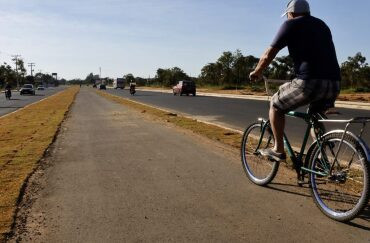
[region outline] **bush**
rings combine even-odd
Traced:
[[[265,91],[265,87],[263,86],[258,86],[252,85],[251,87],[251,91],[256,92],[264,92]]]
[[[355,88],[354,92],[370,92],[370,88],[366,87],[359,87]]]

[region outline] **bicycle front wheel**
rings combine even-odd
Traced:
[[[354,137],[346,134],[338,154],[337,153],[342,137],[343,133],[332,133],[324,136],[321,150],[318,145],[313,151],[310,163],[310,169],[315,172],[310,175],[311,190],[315,203],[324,214],[333,219],[344,222],[351,220],[357,216],[364,208],[367,204],[369,196],[369,165],[365,155],[365,151]],[[336,153],[338,158],[335,161]]]
[[[261,186],[266,185],[271,182],[274,178],[278,170],[279,164],[278,162],[272,161],[260,155],[258,149],[273,148],[274,146],[274,138],[270,128],[266,126],[265,130],[261,124],[261,123],[254,123],[248,127],[245,131],[242,139],[241,150],[241,158],[243,167],[246,174],[249,179],[254,183]]]

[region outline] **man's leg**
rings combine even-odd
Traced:
[[[284,153],[284,146],[283,137],[285,125],[285,114],[279,110],[277,109],[271,104],[269,114],[270,121],[271,123],[271,127],[274,135],[275,141],[274,151],[280,153]]]

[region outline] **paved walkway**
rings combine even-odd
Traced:
[[[300,190],[293,184],[272,184],[270,188],[259,187],[251,184],[245,176],[240,164],[238,152],[208,140],[190,134],[167,125],[151,121],[142,114],[106,100],[86,88],[82,88],[55,144],[55,148],[49,162],[51,166],[44,171],[44,175],[35,181],[34,185],[43,185],[33,197],[37,198],[32,207],[27,210],[28,216],[26,224],[18,227],[19,231],[16,239],[23,241],[48,242],[129,242],[137,241],[158,242],[168,241],[177,242],[287,242],[368,242],[370,223],[365,219],[356,219],[352,225],[337,223],[325,217],[314,204],[307,189]],[[35,191],[32,186],[26,191]]]

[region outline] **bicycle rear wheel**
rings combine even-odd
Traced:
[[[311,189],[312,195],[316,204],[324,214],[333,219],[344,222],[351,220],[357,216],[364,208],[367,205],[369,196],[369,165],[365,155],[365,151],[354,137],[346,134],[337,157],[337,161],[332,168],[332,173],[328,174],[332,166],[342,138],[343,133],[332,133],[327,135],[323,139],[322,150],[317,146],[313,151],[310,163],[310,169],[321,174],[315,173],[311,173],[310,177]]]
[[[242,139],[241,150],[241,158],[243,167],[246,174],[249,179],[254,183],[261,186],[266,185],[272,181],[276,175],[279,167],[279,163],[268,159],[260,155],[258,149],[273,148],[274,144],[274,138],[270,128],[268,127],[263,131],[262,123],[254,123],[248,127],[245,131]]]

